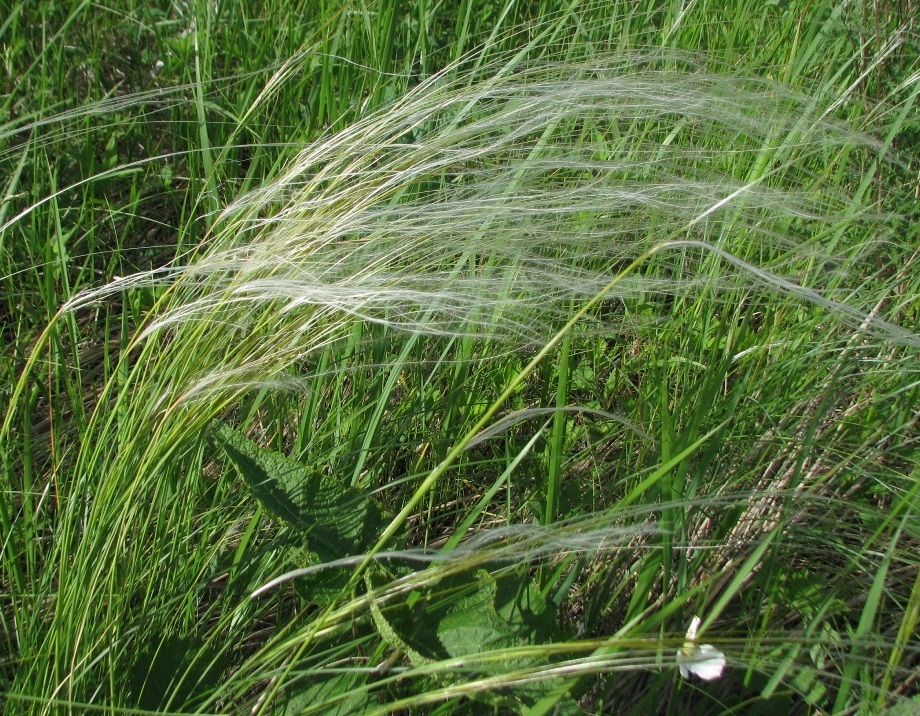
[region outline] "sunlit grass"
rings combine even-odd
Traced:
[[[7,82],[0,125],[0,326],[9,349],[3,356],[0,687],[5,712],[218,713],[726,713],[873,713],[913,705],[920,598],[917,558],[918,285],[916,212],[917,36],[911,15],[899,6],[733,3],[718,11],[689,3],[411,5],[202,2],[157,10],[115,5],[20,3],[0,26]],[[219,419],[334,486],[380,506],[380,526],[351,553],[321,560],[307,537],[249,488],[215,437]],[[675,655],[694,646],[724,654],[725,673],[704,682]]]

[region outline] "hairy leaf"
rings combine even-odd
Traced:
[[[382,526],[382,514],[378,505],[361,490],[347,486],[336,478],[324,475],[278,453],[259,447],[239,432],[221,423],[214,423],[212,434],[216,442],[240,473],[252,493],[265,509],[308,537],[310,547],[323,562],[365,552],[374,542]]]

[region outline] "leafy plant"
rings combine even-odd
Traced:
[[[0,703],[4,713],[359,713],[582,712],[613,713],[895,713],[915,702],[918,606],[918,247],[916,185],[920,54],[915,16],[904,3],[824,0],[706,3],[665,0],[520,3],[187,0],[165,3],[15,1],[0,23],[0,318],[0,606]]]

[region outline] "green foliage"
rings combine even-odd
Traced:
[[[492,2],[242,0],[12,2],[0,16],[0,339],[0,680],[3,713],[566,713],[907,713],[915,708],[920,612],[918,426],[918,165],[920,37],[911,3],[823,0]],[[673,660],[693,613],[729,665],[715,682],[681,681]]]
[[[529,576],[512,573],[497,578],[484,568],[440,578],[422,592],[413,589],[404,601],[381,608],[374,600],[375,581],[385,574],[368,572],[365,579],[371,601],[371,614],[380,635],[392,648],[404,652],[416,667],[448,659],[459,660],[467,677],[471,674],[497,675],[512,669],[529,669],[540,662],[540,658],[495,659],[505,650],[550,643],[558,636],[552,611],[537,585]],[[319,566],[368,551],[382,528],[382,509],[362,491],[310,470],[279,453],[261,448],[227,425],[215,421],[211,430],[215,442],[241,475],[248,488],[261,505],[307,539],[310,553],[306,565]],[[355,677],[346,674],[327,678],[302,688],[292,683],[279,703],[283,713],[294,713],[324,696],[337,697],[356,687]],[[312,603],[331,604],[347,584],[342,573],[330,580],[327,573],[320,578],[307,574],[298,580],[298,592]],[[162,675],[190,652],[173,643],[161,646],[152,659],[147,681]],[[515,691],[515,699],[532,703],[559,686],[546,681]],[[359,693],[330,707],[340,713],[368,705],[368,697]],[[149,688],[141,691],[141,705],[149,700]],[[295,553],[303,560],[302,550]]]
[[[373,545],[383,525],[383,513],[376,501],[360,489],[348,487],[336,478],[324,475],[280,454],[259,447],[239,432],[222,423],[214,423],[212,430],[214,440],[229,460],[237,469],[255,498],[269,511],[307,538],[310,549],[324,562],[364,553]]]
[[[129,675],[129,686],[139,708],[151,710],[168,709],[170,700],[181,703],[194,702],[196,694],[209,691],[217,685],[227,664],[227,654],[209,647],[199,639],[175,636],[158,639],[151,633],[144,633],[145,643],[140,646],[136,667]]]
[[[438,580],[435,585],[424,590],[412,590],[403,601],[387,603],[385,608],[372,601],[371,612],[379,632],[391,647],[405,653],[414,666],[449,664],[449,669],[435,671],[441,682],[450,684],[460,679],[500,678],[504,675],[541,669],[547,659],[536,650],[525,649],[557,641],[560,636],[553,607],[547,604],[537,584],[531,577],[516,570],[495,575],[484,569],[459,572]],[[531,706],[551,695],[560,708],[571,708],[575,703],[567,698],[565,684],[558,679],[544,678],[507,687],[505,695],[500,691],[472,695],[486,703],[518,707]],[[381,576],[368,573],[366,577],[367,586],[372,595]]]
[[[308,712],[318,704],[323,704],[323,713],[338,716],[365,712],[373,706],[373,700],[361,686],[360,678],[348,673],[310,679],[310,683],[305,687],[295,683],[277,702],[275,712],[281,716],[294,716]]]

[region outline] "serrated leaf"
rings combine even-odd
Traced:
[[[383,524],[382,514],[378,505],[361,490],[347,486],[341,481],[313,470],[281,454],[259,447],[239,432],[221,423],[214,423],[213,439],[237,469],[251,492],[267,511],[308,537],[310,547],[323,562],[365,552],[372,546]]]
[[[474,575],[475,591],[458,599],[438,624],[438,637],[447,652],[454,657],[473,657],[487,652],[552,642],[555,628],[550,610],[537,585],[528,575],[508,575],[497,578],[485,570],[478,570]],[[568,696],[568,684],[558,679],[545,679],[515,686],[513,692],[518,708],[542,703],[548,713],[578,713],[576,705]],[[509,658],[478,664],[476,668],[489,675],[506,674],[538,667],[544,660],[536,655]],[[489,701],[502,702],[501,694],[493,693],[476,697]]]
[[[477,585],[475,592],[460,598],[455,605],[440,621],[437,630],[438,637],[448,654],[453,657],[469,656],[497,649],[512,647],[518,645],[519,641],[512,626],[498,615],[495,609],[495,601],[497,586],[495,578],[483,569],[476,573]]]
[[[340,569],[326,569],[300,577],[294,580],[293,585],[298,595],[308,603],[324,606],[331,604],[337,599],[348,584],[351,574],[350,568],[342,568]],[[304,556],[302,555],[296,563],[297,568],[320,565],[323,561],[315,552],[309,552]]]
[[[497,577],[484,568],[444,577],[433,587],[403,600],[388,600],[386,605],[370,599],[370,610],[379,634],[391,647],[405,653],[413,665],[418,666],[450,658],[469,659],[469,670],[462,673],[439,672],[435,680],[442,684],[470,678],[471,673],[493,675],[508,674],[540,666],[545,660],[536,654],[477,661],[475,657],[491,652],[490,657],[501,655],[503,650],[552,642],[557,635],[551,607],[544,599],[538,587],[527,574],[508,574]],[[576,704],[568,695],[569,684],[559,679],[546,679],[505,689],[470,694],[470,698],[497,706],[513,704],[513,708],[542,703],[540,713],[576,713]],[[379,573],[372,570],[364,575],[370,595],[380,588]]]
[[[522,642],[528,644],[544,643],[555,640],[558,635],[553,611],[545,599],[540,588],[535,581],[526,576],[522,578],[512,578],[508,577],[498,580],[495,602],[496,610],[500,617],[508,623]]]
[[[361,685],[355,674],[343,673],[319,680],[314,680],[300,689],[294,688],[279,699],[274,710],[276,716],[295,716],[309,709],[316,711],[317,707],[322,707],[323,716],[344,716],[348,714],[359,713],[371,704],[372,698],[366,690],[357,691],[356,687]]]
[[[431,624],[431,620],[426,618],[423,605],[417,602],[411,606],[405,602],[386,606],[386,612],[373,597],[377,573],[372,569],[365,572],[365,583],[371,596],[369,606],[373,621],[382,639],[391,647],[405,653],[414,667],[429,664],[445,655],[436,653],[431,649],[432,641],[430,636],[419,632],[419,627],[423,629]]]

